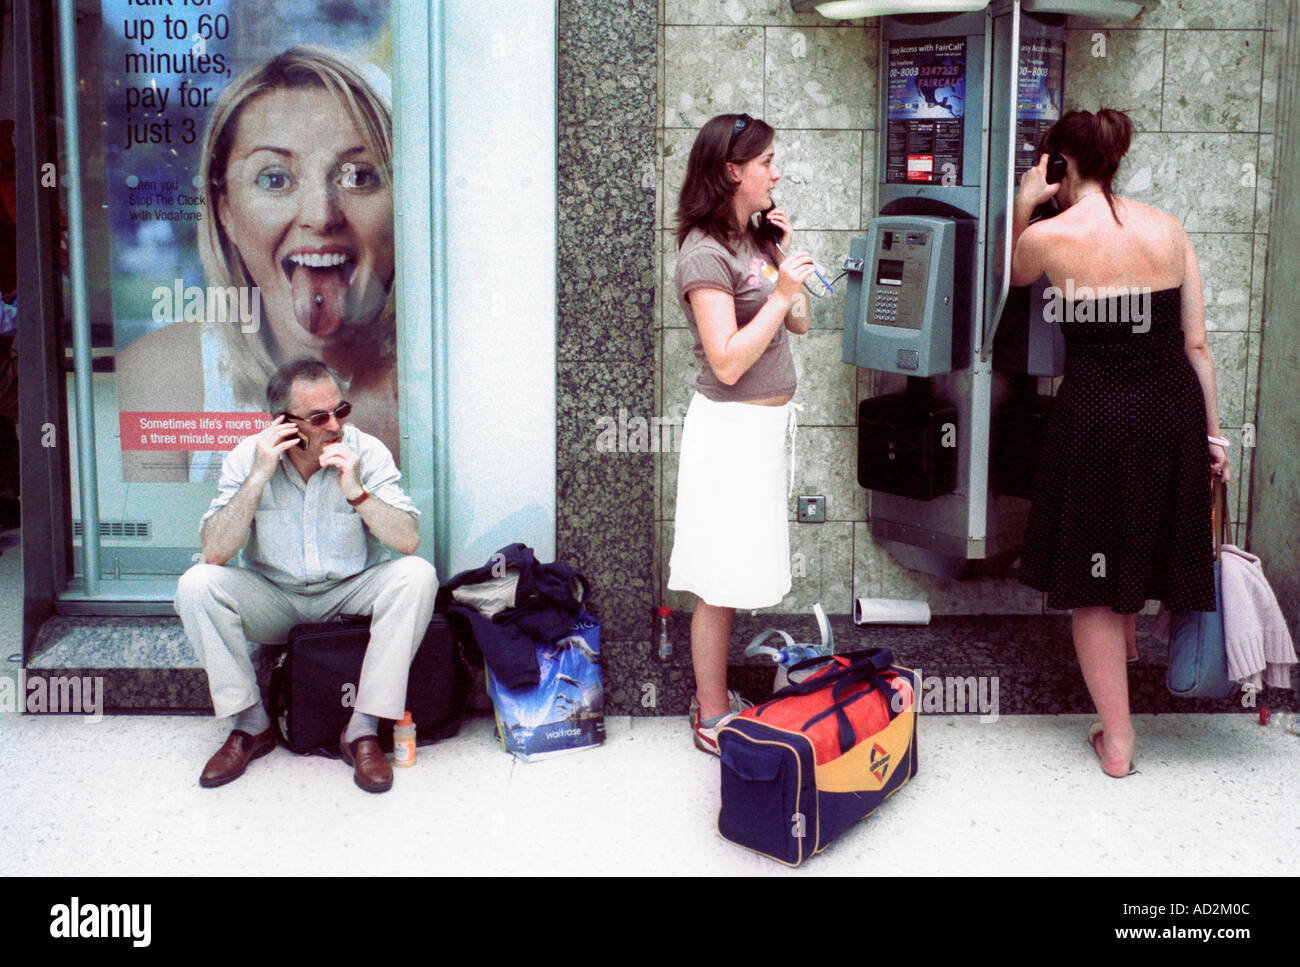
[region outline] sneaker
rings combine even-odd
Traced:
[[[739,693],[729,690],[727,693],[731,712],[738,714],[748,708],[752,708],[754,704],[740,695]],[[689,714],[693,720],[699,710],[698,696],[693,694],[690,701]]]
[[[722,716],[717,722],[710,726],[704,725],[701,719],[699,705],[696,697],[692,696],[690,711],[690,719],[694,743],[696,747],[713,755],[720,756],[717,738],[718,732],[745,709],[753,707],[753,703],[748,701],[734,691],[728,691],[730,711]]]

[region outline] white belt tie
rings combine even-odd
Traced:
[[[786,404],[788,411],[788,429],[790,440],[790,479],[787,497],[793,496],[795,475],[797,464],[796,440],[797,436],[798,414],[803,410],[802,406],[792,401]]]

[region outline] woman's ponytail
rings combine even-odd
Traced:
[[[1085,111],[1067,111],[1052,127],[1043,142],[1046,152],[1062,152],[1073,158],[1080,176],[1100,183],[1107,202],[1117,223],[1119,219],[1115,209],[1112,182],[1131,143],[1132,123],[1126,114],[1117,110],[1103,108],[1095,114]]]

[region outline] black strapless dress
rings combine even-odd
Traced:
[[[1132,300],[1098,300],[1063,304],[1066,368],[1047,427],[1021,559],[1020,581],[1047,594],[1048,607],[1060,609],[1107,605],[1122,615],[1138,612],[1149,598],[1162,601],[1172,611],[1215,609],[1209,458],[1205,404],[1198,378],[1185,353],[1180,322],[1180,291],[1170,288],[1150,294],[1148,331],[1134,318]]]

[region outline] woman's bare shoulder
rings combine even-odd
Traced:
[[[192,411],[203,409],[204,387],[200,324],[195,322],[176,322],[142,336],[116,354],[119,407],[126,411]]]
[[[1156,226],[1174,236],[1180,237],[1184,234],[1181,222],[1176,216],[1148,204],[1131,199],[1115,196],[1116,207],[1121,219],[1128,217],[1135,218],[1148,225]]]

